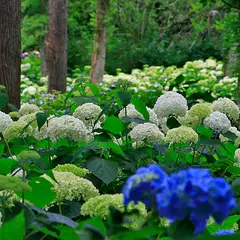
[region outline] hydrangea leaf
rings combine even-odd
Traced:
[[[125,107],[130,103],[132,96],[130,93],[126,92],[119,91],[118,93],[117,91],[117,98],[116,100],[119,106],[121,107],[121,106]]]
[[[123,121],[118,118],[114,116],[110,116],[112,117],[107,117],[105,122],[102,124],[102,128],[105,130],[109,131],[114,134],[116,134],[120,133],[125,129],[125,125]]]
[[[86,163],[86,167],[96,176],[100,179],[106,184],[108,184],[114,180],[117,176],[118,172],[118,167],[117,163],[110,160],[103,159],[97,156],[93,156],[89,158],[88,158]]]
[[[36,116],[37,123],[38,127],[39,132],[42,127],[47,121],[50,115],[47,113],[38,112],[36,115]]]
[[[149,119],[149,112],[147,110],[146,106],[141,99],[137,98],[138,97],[133,97],[131,100],[131,101],[133,104],[136,110],[141,113],[144,117],[144,118],[147,122]]]
[[[0,159],[0,174],[6,175],[10,173],[11,173],[12,169],[13,166],[17,164],[17,161],[13,159]]]
[[[41,177],[37,177],[39,178],[34,178],[29,181],[29,185],[32,187],[32,191],[28,193],[25,193],[25,199],[29,201],[36,206],[41,208],[52,202],[55,198],[56,194],[52,189],[53,185],[47,180]]]
[[[25,234],[25,225],[24,212],[22,211],[21,213],[12,220],[5,223],[0,229],[0,239],[5,240],[9,239],[16,240],[22,240]]]
[[[97,97],[100,97],[100,91],[97,85],[90,82],[88,82],[87,85],[91,90],[93,94]]]
[[[0,95],[0,110],[2,110],[8,102],[8,94],[5,92],[1,92]]]
[[[81,105],[87,103],[92,103],[97,104],[99,103],[99,99],[97,97],[93,96],[76,96],[78,97],[74,97],[72,100],[73,102],[79,105]]]

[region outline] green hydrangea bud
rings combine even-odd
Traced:
[[[25,150],[27,151],[22,151],[19,155],[18,153],[17,159],[22,162],[35,161],[33,162],[40,160],[41,157],[38,152],[31,150]]]
[[[19,119],[21,116],[18,112],[10,112],[9,115],[11,118],[11,119],[15,121]]]
[[[86,175],[89,171],[88,170],[84,168],[78,167],[76,165],[72,164],[66,164],[62,165],[59,165],[53,169],[58,172],[70,172],[74,174],[79,177],[83,177],[86,176]]]

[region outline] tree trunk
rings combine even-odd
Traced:
[[[0,3],[0,85],[4,85],[8,91],[9,103],[13,104],[19,108],[20,106],[20,83],[21,53],[21,37],[20,30],[21,8],[21,0],[1,0]]]
[[[48,70],[46,56],[46,42],[47,38],[45,36],[43,42],[43,43],[40,49],[41,65],[41,76],[45,77],[48,76]]]
[[[48,84],[48,91],[51,92],[54,90],[62,92],[62,93],[66,91],[67,62],[67,0],[49,0],[49,5],[48,5],[50,17],[49,15],[49,25],[48,40],[46,44],[46,56],[48,68],[49,77]]]
[[[90,81],[94,83],[98,83],[102,81],[104,73],[106,57],[106,53],[107,33],[107,16],[109,8],[110,2],[110,0],[97,0],[96,18],[96,22],[94,40],[94,48],[92,58],[91,70],[90,77]]]

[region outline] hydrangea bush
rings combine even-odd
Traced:
[[[116,76],[105,75],[102,86],[93,85],[80,78],[75,80],[69,79],[67,93],[62,95],[57,92],[46,94],[47,78],[43,78],[30,87],[30,80],[23,76],[23,103],[20,110],[7,114],[0,111],[0,178],[1,182],[0,197],[0,213],[3,229],[9,222],[16,220],[18,224],[25,219],[27,224],[24,237],[31,236],[35,239],[52,238],[61,239],[67,231],[78,238],[90,233],[100,239],[126,239],[137,234],[152,239],[185,239],[198,236],[213,239],[219,235],[230,234],[238,236],[238,226],[240,219],[237,206],[239,201],[240,145],[239,116],[239,109],[232,95],[227,95],[228,91],[214,92],[223,80],[221,63],[212,60],[188,62],[183,68],[146,67],[142,70],[133,70],[131,75],[120,73]],[[210,91],[208,100],[202,96]]]

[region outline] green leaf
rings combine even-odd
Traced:
[[[116,99],[119,106],[121,107],[121,106],[125,107],[130,103],[132,96],[130,93],[126,92],[119,91],[118,93],[117,91],[117,99]]]
[[[0,156],[2,156],[4,152],[5,145],[4,144],[0,144]]]
[[[79,230],[83,228],[85,224],[87,224],[95,227],[105,236],[107,235],[107,231],[105,226],[101,218],[99,217],[95,217],[97,218],[91,218],[84,221],[80,223],[78,227],[76,228],[79,229]]]
[[[59,236],[61,240],[78,240],[80,239],[75,229],[70,228],[65,226],[58,226],[57,229],[60,230],[60,236]]]
[[[96,146],[103,148],[111,149],[116,153],[122,156],[124,156],[124,154],[120,146],[117,144],[113,142],[96,142]]]
[[[99,88],[98,87],[96,84],[89,82],[88,81],[87,85],[91,90],[94,95],[99,98],[101,97]]]
[[[42,177],[32,178],[28,183],[30,184],[28,185],[32,187],[32,192],[25,193],[25,199],[29,201],[36,206],[41,208],[52,202],[55,198],[56,194],[52,189],[53,186],[49,181]]]
[[[151,237],[162,234],[166,231],[162,228],[152,227],[146,227],[148,228],[144,228],[138,231],[130,232],[121,232],[111,237],[110,236],[110,240],[120,240],[118,239],[131,240],[148,239]]]
[[[149,113],[146,106],[143,102],[143,101],[136,97],[133,97],[131,100],[131,101],[133,104],[136,110],[143,115],[144,119],[147,121],[149,121]]]
[[[213,133],[213,130],[210,129],[205,127],[206,126],[202,125],[198,128],[198,133],[201,135],[205,136],[207,138],[211,137]]]
[[[35,230],[36,230],[45,234],[46,235],[52,236],[53,237],[58,238],[58,236],[55,232],[51,231],[48,229],[44,227],[40,227],[33,225],[28,228]]]
[[[10,103],[8,103],[8,107],[9,107],[11,111],[16,112],[18,112],[18,108],[14,105]]]
[[[36,115],[36,117],[38,128],[39,132],[42,127],[47,121],[50,116],[48,113],[46,113],[38,112]]]
[[[12,220],[3,224],[3,225],[0,229],[0,239],[3,240],[22,240],[25,234],[25,227],[24,212],[22,211],[21,213]]]
[[[118,167],[117,163],[109,160],[103,159],[97,156],[93,156],[89,158],[88,158],[86,163],[86,167],[96,176],[100,179],[106,184],[108,185],[111,182],[117,177],[118,171]]]
[[[5,107],[8,102],[8,94],[5,92],[0,92],[0,110],[1,110]]]
[[[229,131],[225,133],[222,133],[223,136],[229,139],[234,142],[237,138],[236,134],[232,133],[234,132]]]
[[[240,216],[238,215],[234,215],[229,217],[220,225],[215,223],[208,225],[207,224],[207,229],[210,234],[213,234],[218,231],[224,229],[231,230],[234,226],[234,224],[238,222],[240,220]]]
[[[107,117],[105,121],[102,125],[102,127],[103,129],[108,131],[114,134],[118,134],[122,132],[125,128],[125,125],[123,121],[117,117],[113,116],[109,117]]]
[[[234,175],[240,175],[240,168],[236,166],[231,166],[226,170],[229,172]]]
[[[113,99],[108,103],[107,104],[102,110],[98,117],[94,123],[94,126],[98,123],[99,119],[106,113],[111,106],[112,105],[114,104],[115,100],[115,98]]]
[[[72,100],[73,102],[79,105],[82,105],[86,103],[92,103],[97,104],[99,103],[99,99],[97,97],[93,96],[76,96],[78,97],[74,97]]]
[[[18,162],[16,160],[12,159],[0,159],[0,174],[5,175],[6,175],[12,172],[12,168],[15,164],[16,166]]]
[[[176,128],[181,126],[181,125],[177,120],[175,117],[169,117],[167,120],[167,127],[170,129]]]
[[[46,222],[53,223],[65,224],[66,225],[72,228],[76,228],[78,225],[77,223],[73,221],[69,218],[61,215],[59,214],[54,213],[50,213],[40,208],[38,208],[34,206],[30,206],[30,208],[34,211],[35,211],[39,214],[46,217]]]
[[[126,116],[125,118],[124,116],[122,120],[126,123],[132,123],[133,122],[139,124],[147,123],[148,121],[138,118],[133,118]]]

